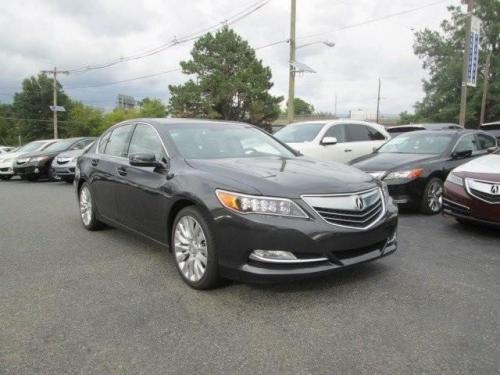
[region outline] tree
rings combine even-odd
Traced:
[[[315,109],[313,105],[300,98],[294,98],[294,114],[297,115],[311,115],[313,114]]]
[[[416,40],[414,44],[414,52],[423,62],[423,68],[428,70],[430,78],[422,82],[425,95],[422,101],[415,104],[415,121],[424,121],[458,122],[460,102],[462,74],[462,67],[465,33],[465,15],[459,6],[450,6],[451,19],[441,22],[441,32],[426,29],[416,33]],[[482,19],[481,42],[477,88],[468,88],[466,126],[471,127],[478,127],[484,75],[484,67],[487,51],[492,51],[488,99],[486,109],[485,119],[492,121],[500,118],[500,2],[496,0],[475,0],[474,14]]]
[[[170,85],[171,97],[169,103],[169,112],[178,117],[195,117],[242,121],[246,121],[257,125],[266,126],[278,117],[280,112],[279,104],[284,98],[271,96],[269,92],[273,85],[271,81],[272,75],[269,67],[264,67],[261,60],[257,60],[254,49],[231,29],[225,27],[213,34],[208,33],[196,41],[191,52],[192,60],[181,62],[183,73],[196,76],[182,85]]]
[[[140,117],[158,117],[162,118],[167,115],[167,111],[166,107],[160,99],[154,98],[152,99],[147,97],[142,100],[138,103],[140,107]]]
[[[0,104],[0,145],[14,145],[18,143],[17,137],[19,132],[18,129],[18,122],[14,119],[15,115],[13,111],[12,106],[8,104]]]
[[[23,138],[23,142],[36,139],[53,138],[53,126],[52,122],[53,114],[49,107],[53,104],[53,79],[48,77],[46,74],[41,73],[37,77],[33,76],[24,80],[22,84],[22,91],[14,95],[14,99],[12,107],[16,117],[21,118],[19,129],[20,134]],[[57,83],[58,104],[68,109],[71,103],[70,99],[64,92],[61,85]],[[59,132],[61,138],[67,135],[65,123],[69,116],[68,112],[59,112],[59,118],[61,121],[59,125]]]
[[[72,102],[72,103],[69,109],[69,123],[66,125],[68,136],[95,136],[99,135],[103,126],[103,119],[104,113],[102,109],[86,105],[80,102]]]

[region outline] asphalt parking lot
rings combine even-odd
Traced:
[[[324,278],[286,284],[260,286],[231,283],[217,290],[201,292],[190,289],[182,282],[168,253],[161,247],[128,233],[111,228],[90,234],[81,225],[72,187],[65,183],[32,183],[15,180],[0,183],[0,374],[53,374],[194,373],[257,374],[261,373],[300,374],[407,374],[499,374],[500,367],[500,232],[478,228],[464,228],[445,216],[429,217],[408,213],[401,214],[398,252],[390,257]]]

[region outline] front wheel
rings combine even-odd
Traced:
[[[0,175],[0,179],[3,180],[8,180],[12,178],[12,175],[2,175],[1,177]]]
[[[420,209],[422,213],[429,215],[434,215],[439,213],[442,209],[443,203],[442,204],[443,186],[443,181],[438,178],[431,178],[427,183],[423,195]]]
[[[177,268],[184,281],[190,286],[196,289],[207,289],[212,288],[218,285],[220,280],[217,257],[213,239],[211,231],[207,222],[201,213],[197,208],[191,206],[183,209],[177,215],[173,225],[171,244]]]
[[[93,231],[101,228],[103,224],[96,218],[96,208],[92,194],[89,185],[86,183],[84,183],[81,188],[79,194],[79,202],[80,214],[83,226],[89,231]]]

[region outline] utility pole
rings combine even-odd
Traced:
[[[485,112],[487,95],[488,94],[489,76],[491,60],[491,57],[492,51],[490,50],[487,56],[484,74],[483,92],[482,97],[481,107],[480,118],[480,125],[483,125],[484,121]]]
[[[378,79],[378,91],[377,102],[376,119],[376,123],[379,123],[380,115],[380,103],[381,83],[380,76]]]
[[[296,0],[291,0],[291,7],[290,30],[290,37],[289,41],[290,47],[290,53],[289,76],[289,82],[288,105],[288,123],[292,123],[294,119],[294,103],[295,81],[295,70],[296,48],[296,38],[295,34],[296,28]]]
[[[470,43],[471,21],[473,8],[473,4],[474,0],[466,0],[467,4],[467,15],[465,27],[465,32],[463,64],[462,76],[461,97],[460,107],[459,122],[461,126],[465,127],[466,108],[467,102],[467,86],[468,66],[468,62],[470,51]]]
[[[55,66],[53,70],[42,70],[42,73],[48,74],[52,74],[53,76],[53,126],[54,138],[57,139],[58,137],[58,118],[57,111],[58,113],[57,98],[57,74],[69,74],[69,72],[67,71],[58,71],[56,67]]]

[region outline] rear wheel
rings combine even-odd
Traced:
[[[220,281],[218,269],[218,263],[212,234],[207,222],[201,213],[197,208],[191,206],[183,209],[179,212],[174,222],[172,232],[171,244],[177,268],[184,281],[190,286],[196,289],[207,289],[212,288],[218,285]]]
[[[88,230],[93,231],[101,228],[103,225],[96,217],[96,209],[91,191],[89,185],[86,183],[84,183],[81,188],[79,194],[79,200],[80,214],[83,226]]]
[[[439,213],[442,209],[443,182],[440,178],[431,178],[428,182],[424,190],[420,209],[422,213],[429,215],[434,215]]]

